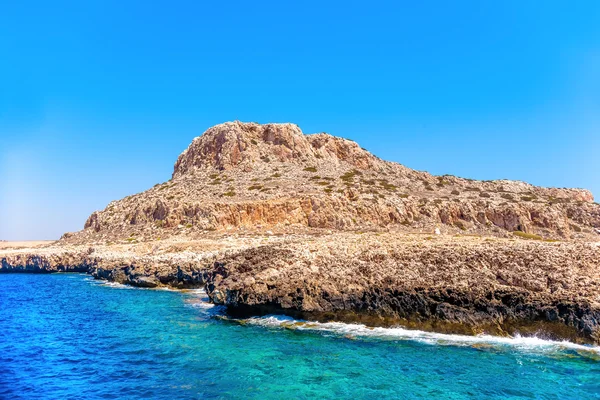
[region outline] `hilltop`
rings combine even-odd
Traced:
[[[342,231],[371,230],[396,230],[410,232],[432,231],[438,226],[446,233],[488,235],[506,237],[520,231],[526,236],[548,239],[595,239],[600,225],[600,205],[593,203],[593,195],[587,190],[537,187],[523,182],[505,180],[479,181],[447,175],[437,176],[411,169],[397,163],[381,160],[352,141],[322,133],[305,135],[297,125],[244,123],[236,121],[214,126],[195,139],[177,159],[171,179],[144,192],[110,203],[104,210],[93,213],[88,219],[82,232],[67,235],[62,239],[72,243],[130,241],[146,241],[173,236],[200,237],[207,232],[228,230],[294,232],[319,229]]]

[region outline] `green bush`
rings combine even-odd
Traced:
[[[542,240],[544,239],[540,236],[535,234],[523,232],[521,231],[514,231],[513,234],[514,235],[524,239],[533,240]]]
[[[347,183],[351,182],[354,178],[355,176],[359,175],[359,176],[363,174],[355,169],[352,170],[347,172],[343,174],[340,178],[343,181]]]
[[[444,187],[442,186],[447,185],[451,183],[442,176],[438,176],[440,177],[437,177],[438,181],[437,185],[440,187]]]

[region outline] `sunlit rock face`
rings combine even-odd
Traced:
[[[433,176],[429,173],[412,170],[400,164],[381,160],[352,141],[322,133],[306,135],[294,124],[270,124],[244,123],[237,121],[214,126],[195,139],[177,159],[171,180],[141,193],[110,203],[105,210],[93,213],[85,224],[84,231],[70,236],[71,241],[102,240],[106,241],[125,240],[133,236],[149,239],[176,235],[191,236],[214,230],[274,230],[289,231],[294,229],[371,230],[432,231],[439,227],[443,233],[507,236],[515,231],[533,234],[548,239],[591,239],[599,237],[596,229],[600,228],[600,208],[589,191],[580,189],[541,188],[523,182],[506,180],[478,181],[450,176]]]

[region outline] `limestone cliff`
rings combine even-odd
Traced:
[[[365,323],[369,325],[396,325],[436,331],[469,334],[485,333],[498,335],[519,334],[600,344],[600,245],[587,242],[553,242],[461,236],[385,233],[340,232],[330,234],[246,235],[212,232],[200,240],[186,241],[178,237],[152,242],[92,246],[47,246],[43,248],[0,250],[0,272],[86,272],[97,278],[138,286],[204,287],[212,301],[226,306],[230,316],[244,316],[271,313],[283,313],[310,320],[335,320]]]
[[[531,334],[600,344],[600,235],[600,207],[587,190],[543,188],[516,181],[477,181],[450,176],[434,176],[377,158],[354,142],[324,134],[304,135],[296,125],[230,122],[212,127],[199,137],[178,157],[171,180],[143,192],[114,202],[89,217],[82,231],[65,235],[58,243],[41,248],[0,250],[0,272],[88,272],[95,277],[140,286],[204,287],[214,303],[226,305],[230,316],[282,312],[310,319],[361,321],[371,325],[400,325],[444,332],[508,334]]]
[[[431,231],[438,226],[447,232],[502,236],[518,231],[534,234],[547,239],[587,239],[597,237],[600,226],[600,208],[589,191],[580,189],[541,188],[523,182],[503,180],[477,181],[450,176],[433,176],[425,172],[414,171],[400,164],[381,160],[352,141],[323,133],[306,135],[295,125],[230,122],[212,127],[194,141],[177,159],[171,180],[143,192],[109,204],[105,210],[93,213],[86,222],[84,231],[66,237],[73,242],[99,241],[148,240],[176,235],[192,237],[207,231],[231,229],[288,231],[302,229]]]

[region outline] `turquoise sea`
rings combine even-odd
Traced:
[[[131,288],[95,281],[86,275],[72,274],[37,275],[7,274],[0,277],[0,399],[214,399],[225,398],[290,399],[358,399],[417,398],[466,399],[600,399],[600,349],[533,338],[510,339],[429,334],[401,329],[370,329],[360,325],[303,323],[278,315],[239,321],[218,318],[224,311],[208,304],[202,291],[182,292]]]

